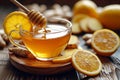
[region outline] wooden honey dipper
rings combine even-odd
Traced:
[[[38,31],[39,29],[47,27],[46,26],[47,21],[45,17],[46,16],[43,16],[40,12],[36,11],[33,11],[28,9],[20,3],[18,1],[14,0],[10,0],[11,2],[15,4],[15,5],[19,7],[25,11],[25,14],[26,12],[28,16],[30,21],[35,25],[36,25],[34,31]]]

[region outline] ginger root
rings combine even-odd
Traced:
[[[86,41],[92,38],[93,34],[86,34],[85,35],[84,34],[82,38],[84,38],[82,39]]]
[[[91,39],[93,35],[94,34],[84,34],[86,35],[82,35],[84,36],[82,37],[84,41],[85,39],[85,43],[90,46],[91,44]]]
[[[10,43],[9,39],[6,34],[1,34],[1,35],[3,39],[6,43],[8,45]]]
[[[16,47],[12,47],[8,49],[8,50],[14,54],[19,57],[28,58],[34,59],[35,58],[28,50]]]
[[[0,34],[0,48],[4,48],[6,45],[6,43]]]

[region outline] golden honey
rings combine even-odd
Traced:
[[[37,59],[52,58],[59,55],[65,48],[70,38],[71,33],[69,32],[71,31],[62,25],[50,24],[51,25],[47,25],[46,31],[48,32],[44,32],[43,28],[42,30],[41,30],[36,34],[32,35],[28,33],[25,33],[21,35],[22,37],[22,39],[24,43],[27,48]]]

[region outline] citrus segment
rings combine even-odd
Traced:
[[[99,30],[94,33],[92,39],[92,46],[95,50],[95,52],[96,50],[98,54],[106,56],[109,56],[115,52],[118,48],[120,43],[119,38],[119,37],[116,33],[111,30],[105,29],[101,29],[103,30]]]
[[[20,25],[23,29],[23,30],[30,31],[32,30],[32,25],[27,16],[28,15],[23,12],[17,11],[15,11],[13,12],[9,14],[8,14],[3,23],[4,30],[7,35],[9,35],[9,33],[13,30],[18,30],[19,32],[19,29]],[[13,38],[17,39],[21,38],[20,37],[19,33],[13,32],[12,35]]]
[[[102,64],[98,57],[93,53],[90,52],[85,50],[79,50],[73,54],[72,57],[72,63],[76,70],[78,70],[78,71],[83,73],[89,76],[94,76],[99,74],[102,68]]]

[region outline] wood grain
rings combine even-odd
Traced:
[[[13,66],[9,61],[8,51],[7,48],[6,49],[0,50],[0,80],[82,80],[80,79],[85,80],[120,80],[117,77],[115,70],[116,67],[115,66],[111,61],[109,58],[110,57],[100,57],[101,60],[103,65],[103,68],[101,72],[98,76],[92,77],[90,77],[81,73],[78,72],[73,69],[74,70],[68,70],[68,72],[63,72],[60,74],[52,75],[48,75],[44,76],[40,74],[31,74],[21,71]],[[0,17],[1,17],[0,21],[1,25],[0,23],[0,28],[2,28],[2,23],[5,16],[10,12],[16,10],[16,8],[14,9],[10,7],[9,9],[8,7],[6,8],[0,7],[0,11],[1,13]],[[86,46],[84,41],[82,40],[81,35],[77,36],[79,37],[80,42],[79,46],[81,46],[85,49],[92,51],[90,47]],[[117,57],[120,58],[119,52],[120,54],[120,47],[119,49],[113,56],[113,57]],[[116,32],[120,34],[120,30],[118,31]],[[58,70],[57,68],[56,70]],[[118,75],[120,75],[119,73]],[[30,65],[30,62],[29,63]]]
[[[22,71],[34,74],[35,74],[50,75],[64,72],[68,71],[72,69],[73,69],[73,68],[70,62],[68,63],[60,63],[62,64],[58,63],[52,63],[52,61],[41,61],[36,59],[32,59],[26,58],[17,57],[13,54],[8,55],[10,56],[10,62],[17,68]]]

